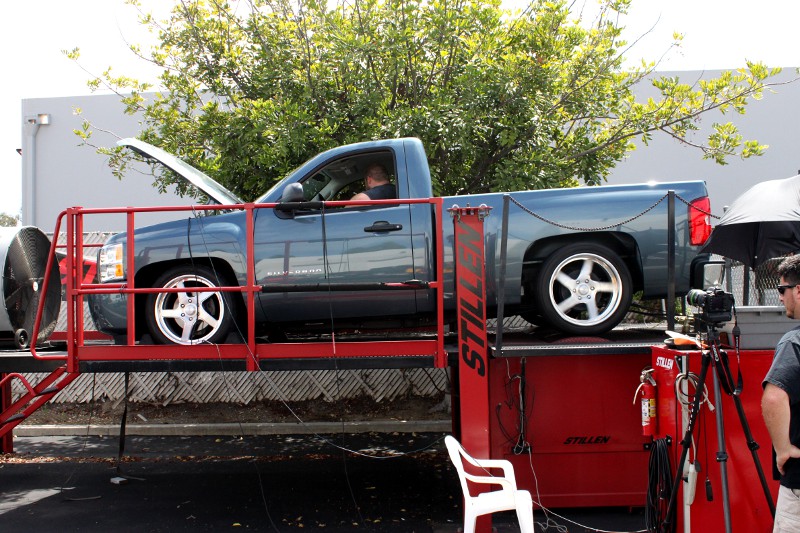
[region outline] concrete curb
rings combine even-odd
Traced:
[[[127,424],[126,435],[133,436],[229,436],[252,435],[314,434],[363,433],[375,432],[380,433],[447,432],[452,432],[452,424],[450,420],[408,421],[381,420],[377,421],[288,423],[227,423],[205,424]],[[120,425],[19,425],[12,432],[18,437],[68,436],[118,436],[120,432]]]

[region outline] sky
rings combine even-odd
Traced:
[[[152,67],[129,51],[126,43],[143,44],[153,43],[155,39],[138,24],[136,11],[122,0],[29,0],[25,2],[5,2],[0,20],[0,49],[4,50],[5,81],[0,86],[0,212],[17,215],[21,208],[21,158],[16,150],[22,146],[21,99],[83,95],[91,93],[86,84],[93,74],[99,74],[111,65],[116,73],[154,82],[157,74]],[[671,42],[673,31],[685,35],[681,49],[672,51],[661,63],[662,70],[707,70],[744,67],[745,60],[763,61],[769,66],[800,67],[800,49],[794,44],[797,22],[800,18],[800,3],[787,0],[763,0],[757,4],[751,0],[634,0],[630,12],[623,20],[629,43],[639,39],[628,54],[629,59],[658,60]],[[143,9],[165,18],[173,0],[140,0]],[[65,57],[60,51],[81,48],[81,66]],[[506,0],[509,5],[522,4],[521,0]],[[594,0],[585,0],[587,9],[596,4]],[[584,0],[575,0],[575,4],[583,6]]]

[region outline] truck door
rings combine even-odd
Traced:
[[[263,285],[310,285],[315,291],[264,293],[261,297],[260,318],[273,322],[323,320],[364,317],[388,317],[414,314],[416,310],[415,291],[397,290],[335,290],[338,284],[401,282],[412,279],[414,270],[411,237],[410,209],[408,205],[377,205],[352,207],[329,207],[296,211],[289,214],[279,211],[261,210],[255,221],[256,257],[256,282]],[[306,200],[347,200],[364,189],[363,173],[370,164],[377,163],[384,165],[396,184],[398,160],[393,151],[383,150],[378,152],[352,153],[329,163],[301,179]]]

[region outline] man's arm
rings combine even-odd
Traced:
[[[362,192],[355,195],[351,198],[351,201],[367,201],[371,200],[369,196],[366,193]]]
[[[790,458],[800,458],[800,448],[791,444],[789,437],[790,421],[791,417],[789,396],[783,389],[771,383],[767,383],[762,396],[762,414],[776,452],[778,469],[783,475],[785,462]]]

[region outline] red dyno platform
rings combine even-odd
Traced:
[[[437,367],[451,366],[453,373],[453,432],[471,455],[481,458],[505,458],[513,463],[519,487],[529,490],[536,504],[548,507],[643,507],[646,502],[650,453],[645,447],[652,439],[642,435],[642,410],[636,391],[643,368],[654,367],[656,394],[655,438],[671,438],[670,453],[673,471],[680,455],[684,429],[682,406],[675,393],[679,359],[687,359],[690,370],[699,372],[701,353],[667,350],[658,342],[630,350],[596,340],[557,350],[503,351],[500,332],[493,340],[486,332],[486,284],[483,221],[488,214],[487,207],[448,209],[455,222],[457,320],[458,332],[455,348],[445,346],[442,271],[428,285],[437,292],[439,325],[436,338],[373,342],[341,342],[301,344],[256,342],[254,307],[248,307],[248,343],[213,346],[151,346],[134,344],[133,295],[152,293],[155,289],[94,284],[76,273],[84,271],[82,233],[84,213],[105,214],[105,210],[72,209],[61,217],[67,216],[66,291],[68,303],[67,353],[38,354],[31,348],[32,360],[52,366],[50,377],[35,386],[27,384],[28,394],[12,403],[10,384],[19,369],[0,369],[0,445],[3,451],[12,451],[11,430],[25,417],[83,371],[99,371],[91,364],[169,361],[186,365],[224,360],[234,369],[259,371],[279,361],[318,362],[334,358],[354,360],[361,358],[413,358]],[[732,398],[715,398],[708,378],[711,402],[723,408],[728,456],[727,468],[734,532],[771,532],[772,520]],[[679,491],[677,531],[710,533],[725,532],[717,448],[717,431],[713,414],[704,407],[690,459],[700,458],[703,466],[694,503],[683,505],[683,490]],[[89,345],[81,319],[84,297],[93,292],[113,291],[129,298],[128,345]],[[745,390],[740,397],[755,440],[760,444],[759,457],[774,498],[779,484],[771,479],[771,444],[760,414],[761,381],[771,363],[772,351],[743,351],[740,358]],[[255,284],[253,266],[249,265],[246,286],[212,289],[255,294],[264,288]],[[253,203],[239,206],[248,212],[247,257],[253,257]],[[431,202],[441,235],[443,208],[440,198]],[[714,501],[706,501],[704,489],[706,474],[714,490]],[[129,233],[133,236],[135,208],[126,209]],[[437,265],[443,265],[444,244],[436,243]],[[492,521],[487,517],[478,521],[478,531],[488,531]],[[128,243],[129,272],[134,270],[132,238]],[[734,375],[739,369],[735,359],[731,358]],[[429,200],[406,200],[410,203],[425,203]]]

